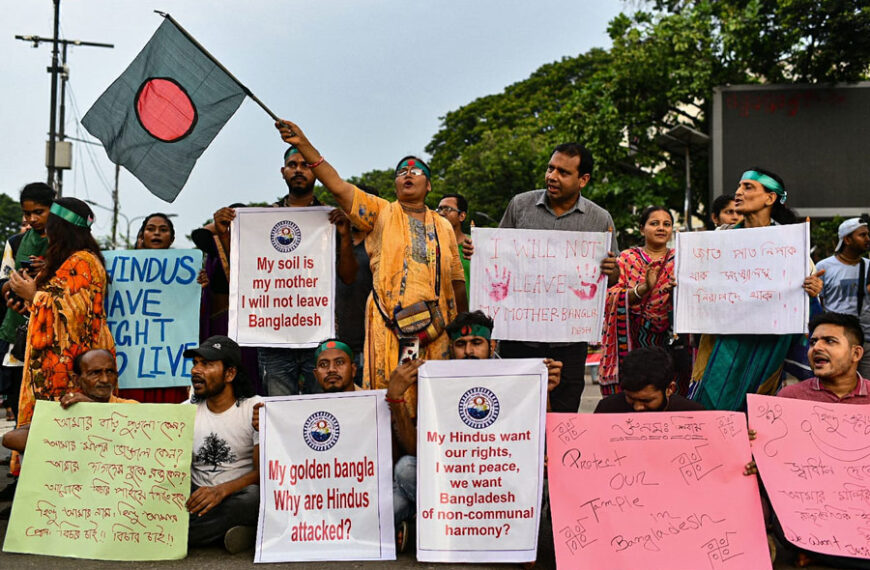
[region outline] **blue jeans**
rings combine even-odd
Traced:
[[[406,455],[401,457],[394,467],[393,491],[394,521],[397,526],[403,521],[412,521],[416,514],[417,464],[415,456]]]
[[[314,376],[314,355],[315,349],[294,349],[258,347],[258,356],[261,382],[268,396],[295,395],[300,394],[299,378],[302,377],[302,394],[322,393],[322,389]]]
[[[202,516],[190,514],[188,544],[192,546],[204,546],[223,539],[226,532],[234,526],[257,526],[259,513],[259,485],[250,485],[227,497],[218,505]],[[191,484],[191,494],[198,488],[195,484]]]

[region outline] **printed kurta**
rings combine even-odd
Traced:
[[[407,307],[417,302],[436,299],[435,284],[436,256],[440,254],[441,279],[438,303],[446,325],[456,317],[457,311],[452,281],[465,281],[453,230],[447,220],[427,209],[423,223],[408,217],[398,202],[389,202],[355,188],[352,210],[347,213],[352,223],[367,234],[365,243],[371,262],[374,290],[380,299],[382,308],[391,316],[395,306]],[[363,388],[378,389],[387,387],[390,375],[397,365],[399,348],[397,336],[384,320],[370,295],[366,308],[365,364],[363,382]],[[420,350],[420,357],[427,360],[448,359],[449,340],[443,332],[438,338]],[[413,416],[416,411],[416,387],[412,386],[405,395],[406,403]]]

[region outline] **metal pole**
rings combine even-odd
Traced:
[[[119,210],[119,184],[120,164],[115,164],[115,183],[112,195],[113,203],[112,234],[112,239],[113,249],[117,249],[117,230]]]
[[[63,70],[61,74],[60,103],[58,133],[58,141],[65,141],[65,88],[68,77],[66,71],[67,52],[68,42],[63,42],[62,57],[62,62]],[[57,181],[57,196],[61,198],[63,191],[63,169],[59,168],[56,173]]]
[[[55,145],[57,110],[57,76],[59,55],[58,50],[59,28],[59,10],[60,0],[53,0],[54,6],[54,27],[52,57],[52,64],[50,69],[51,75],[51,84],[49,144],[48,176],[47,182],[50,186],[55,187],[54,183],[55,177]]]
[[[685,163],[686,185],[684,205],[684,214],[686,221],[686,226],[688,231],[692,231],[692,221],[691,200],[690,155],[689,145],[687,141],[685,148]]]

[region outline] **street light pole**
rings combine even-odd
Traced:
[[[86,199],[85,202],[90,205],[113,213],[112,234],[112,248],[117,250],[117,239],[116,235],[117,225],[117,216],[119,215],[125,219],[128,224],[128,236],[129,234],[129,220],[126,215],[117,210],[117,208],[110,208],[102,205],[92,200]],[[118,204],[116,200],[114,204]]]

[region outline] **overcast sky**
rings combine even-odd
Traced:
[[[77,122],[95,100],[130,63],[162,21],[153,9],[167,11],[277,114],[297,122],[321,152],[346,177],[393,166],[403,154],[421,154],[447,112],[527,77],[541,65],[597,47],[609,47],[606,23],[625,6],[620,1],[406,0],[252,0],[245,2],[186,0],[61,0],[61,37],[114,44],[115,48],[71,47],[68,53],[69,74],[66,129],[69,136],[93,139]],[[284,146],[267,114],[248,98],[203,154],[178,198],[172,205],[152,196],[138,180],[122,168],[120,180],[121,213],[132,219],[157,210],[176,214],[177,247],[190,246],[183,237],[220,207],[234,202],[270,201],[287,192],[279,173]],[[0,31],[0,126],[3,135],[0,156],[0,190],[16,199],[24,183],[46,179],[44,147],[49,125],[50,43],[34,48],[14,35],[52,36],[52,0],[4,0]],[[64,195],[92,200],[110,208],[114,168],[102,147],[73,143],[73,168],[64,174]],[[110,212],[97,209],[96,235],[110,234]],[[134,220],[131,230],[134,234],[142,220]],[[122,236],[127,222],[119,220]]]

